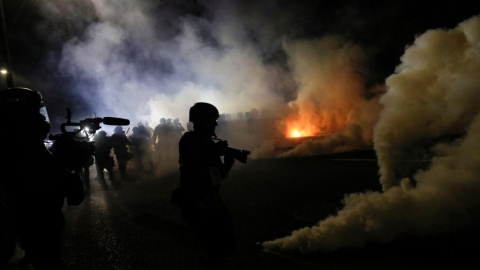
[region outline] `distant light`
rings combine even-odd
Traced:
[[[8,73],[6,69],[2,69],[1,68],[0,73],[5,75],[6,74]]]

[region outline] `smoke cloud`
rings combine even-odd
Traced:
[[[389,20],[397,32],[386,35],[381,31],[387,24],[378,23],[402,13],[416,12],[417,17],[423,16],[421,7],[385,2],[362,13],[357,9],[367,2],[360,1],[338,7],[315,0],[316,6],[299,5],[297,1],[141,1],[117,0],[65,1],[41,1],[39,9],[48,22],[35,27],[60,49],[50,51],[47,65],[55,67],[55,74],[66,84],[54,87],[70,96],[69,102],[88,104],[88,110],[73,113],[75,120],[92,115],[129,118],[133,125],[138,121],[148,121],[153,127],[162,118],[179,118],[182,124],[188,123],[188,109],[197,101],[213,103],[226,118],[225,126],[233,125],[235,129],[217,130],[233,147],[251,149],[253,158],[318,155],[357,149],[374,149],[377,155],[383,191],[350,194],[345,196],[343,209],[312,227],[299,229],[288,236],[262,243],[266,249],[306,253],[336,250],[345,247],[361,247],[368,243],[389,241],[404,233],[437,233],[461,229],[478,223],[480,143],[479,91],[480,79],[480,18],[476,16],[461,23],[454,29],[434,29],[423,33],[405,50],[395,71],[382,83],[372,84],[372,79],[380,72],[372,68],[371,56],[375,50],[367,45],[385,43],[398,33],[412,26],[401,20]],[[416,173],[405,175],[398,161],[405,159],[429,160],[428,166],[417,169]],[[356,33],[363,37],[372,32],[376,36],[374,42],[358,42],[351,38]],[[248,121],[247,113],[262,119],[254,124]],[[305,138],[292,144],[291,136],[297,133]],[[306,18],[317,18],[315,24],[308,23]],[[287,145],[286,151],[277,151],[283,144]],[[446,14],[440,12],[441,22]],[[320,16],[317,10],[326,10]],[[382,12],[375,10],[382,5]]]
[[[310,39],[299,38],[295,14],[306,10],[287,5],[272,15],[277,19],[266,24],[266,17],[258,16],[280,3],[245,3],[218,0],[208,4],[201,1],[116,1],[97,0],[93,1],[50,1],[40,3],[43,16],[48,19],[48,24],[63,28],[50,31],[52,26],[39,27],[50,40],[50,44],[62,44],[58,53],[50,53],[49,65],[55,65],[58,73],[66,82],[60,89],[70,95],[74,104],[62,104],[68,107],[86,103],[88,108],[72,111],[73,120],[89,117],[94,113],[98,117],[112,116],[130,119],[133,126],[139,121],[147,121],[152,128],[163,118],[179,118],[184,125],[188,122],[188,110],[196,101],[212,102],[230,120],[245,118],[252,111],[259,112],[263,127],[236,123],[234,132],[223,132],[234,146],[251,150],[253,158],[314,155],[368,147],[372,147],[373,124],[377,121],[381,106],[378,99],[384,91],[382,85],[366,88],[366,80],[372,73],[368,66],[368,54],[361,45],[352,43],[340,35],[325,35]],[[288,146],[289,151],[278,151],[294,128],[311,139]],[[59,125],[59,117],[52,116],[54,127]],[[107,132],[114,127],[104,126]]]
[[[365,89],[365,55],[362,48],[337,37],[328,36],[321,39],[312,41],[297,41],[285,46],[289,58],[295,81],[299,85],[297,98],[288,103],[289,109],[282,130],[295,130],[302,135],[315,136],[310,139],[302,141],[299,145],[288,151],[279,156],[305,156],[340,152],[355,149],[367,148],[372,146],[373,125],[377,120],[381,107],[378,98],[383,91],[381,86],[377,86],[371,89]]]
[[[289,236],[264,242],[265,249],[299,253],[329,252],[344,248],[358,248],[370,243],[388,242],[406,234],[433,234],[456,231],[479,225],[480,158],[479,154],[480,118],[479,112],[480,98],[480,15],[461,22],[455,29],[435,29],[418,36],[413,44],[407,48],[395,72],[386,81],[387,92],[380,99],[383,109],[374,128],[374,147],[377,154],[383,192],[370,192],[349,194],[344,197],[344,208],[314,226],[296,230]],[[414,176],[401,178],[396,172],[399,160],[412,155],[408,150],[411,146],[429,148],[421,151],[422,157],[430,155],[430,164],[417,170]]]
[[[219,14],[215,14],[209,19],[186,14],[179,14],[174,5],[163,4],[159,2],[155,5],[147,1],[92,1],[91,11],[95,16],[84,30],[70,39],[63,45],[59,67],[63,75],[74,77],[75,82],[72,91],[81,96],[95,111],[98,116],[111,116],[130,118],[135,125],[137,121],[147,121],[155,126],[162,117],[174,119],[178,117],[184,125],[188,120],[188,109],[197,101],[209,102],[216,105],[221,113],[233,113],[249,111],[253,108],[262,109],[279,107],[283,105],[282,95],[271,91],[270,82],[272,78],[282,78],[282,71],[276,67],[263,63],[258,50],[249,41],[235,17],[234,11],[224,8],[223,12],[231,15],[228,20]],[[47,6],[47,15],[62,15],[53,12],[67,4],[59,1]]]

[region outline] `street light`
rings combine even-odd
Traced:
[[[3,52],[9,72],[5,69],[5,71],[1,70],[3,71],[0,72],[6,76],[6,81],[7,87],[13,87],[13,78],[12,65],[10,56],[10,52],[9,48],[7,30],[5,20],[3,4],[3,0],[0,0],[0,14],[1,18],[2,28],[1,34],[3,35]]]

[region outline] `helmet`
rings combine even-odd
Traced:
[[[34,115],[38,113],[42,114],[45,118],[45,122],[50,122],[43,98],[40,92],[36,90],[22,87],[12,87],[0,91],[0,107],[1,111],[13,116],[23,116]]]
[[[218,118],[219,116],[219,112],[217,108],[213,105],[208,103],[203,102],[199,102],[197,103],[196,103],[190,108],[189,113],[189,121],[195,123],[195,121],[200,120],[198,119],[213,118]]]
[[[13,87],[1,90],[0,91],[0,115],[6,119],[8,125],[20,127],[25,131],[22,138],[28,141],[33,140],[43,141],[47,135],[51,128],[51,126],[46,108],[41,93],[34,89],[19,87]]]
[[[116,126],[114,130],[114,132],[123,132],[124,131],[122,126]]]
[[[96,135],[97,135],[97,137],[101,138],[109,136],[108,135],[105,131],[101,130],[103,131],[99,131]]]
[[[167,124],[172,124],[172,119],[170,118],[167,119]]]
[[[162,124],[165,124],[166,123],[166,119],[165,118],[161,118],[159,122]]]

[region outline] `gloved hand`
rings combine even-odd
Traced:
[[[222,156],[225,155],[228,145],[227,141],[219,141],[215,143],[215,149],[218,154]]]
[[[227,154],[227,155],[224,156],[224,164],[228,167],[232,167],[235,161],[233,157],[233,156]]]

